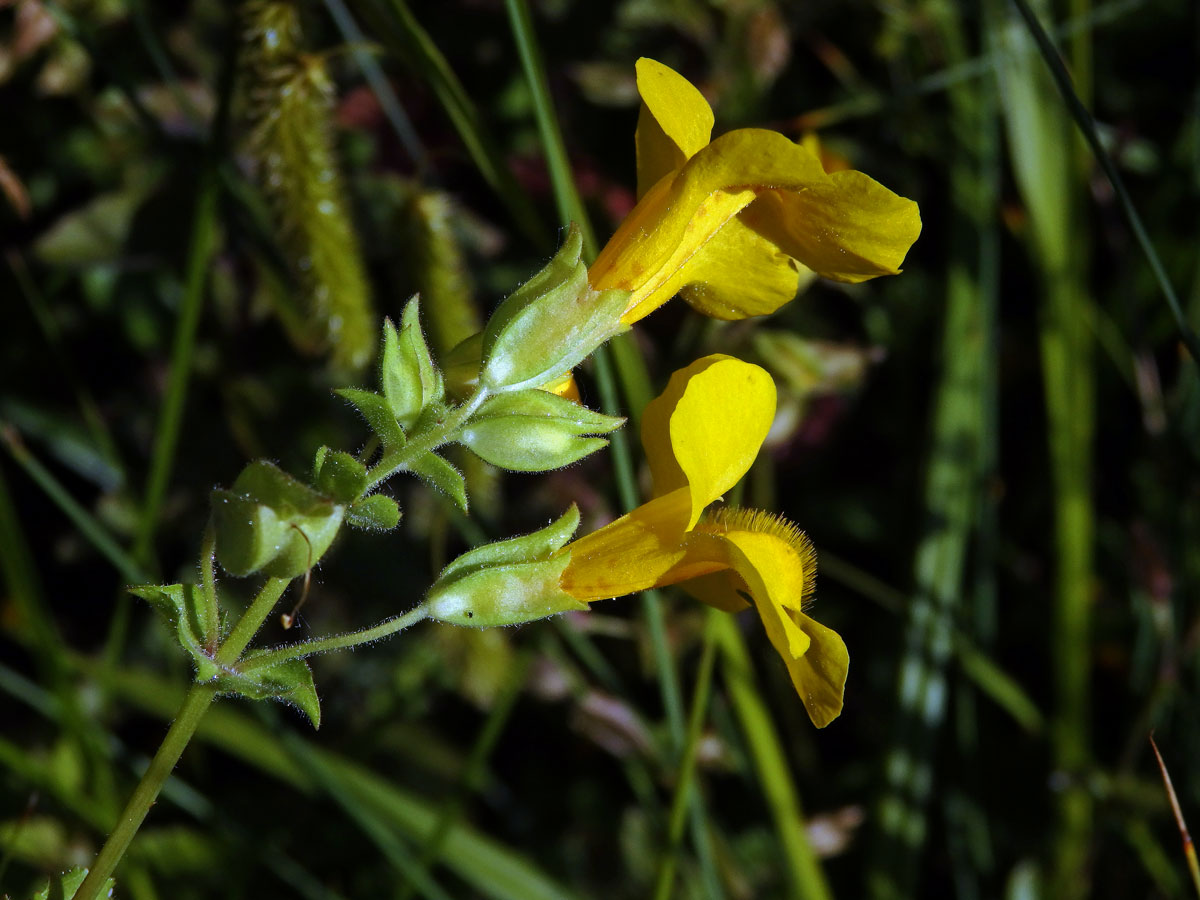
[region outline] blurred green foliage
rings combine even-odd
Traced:
[[[389,645],[313,660],[324,723],[316,738],[293,711],[226,700],[212,711],[119,871],[118,897],[648,897],[677,839],[675,897],[1186,897],[1190,892],[1176,830],[1146,738],[1153,729],[1187,813],[1200,823],[1200,603],[1200,382],[1160,290],[1105,177],[1080,140],[1019,15],[1002,0],[804,3],[758,0],[543,0],[531,18],[575,182],[602,241],[633,203],[634,59],[647,54],[681,71],[711,98],[720,130],[752,124],[819,136],[828,165],[838,156],[921,205],[925,229],[899,277],[853,286],[818,283],[767,323],[707,321],[672,303],[640,325],[615,366],[626,416],[678,366],[717,350],[755,359],[775,374],[785,414],[742,491],[748,503],[781,511],[808,531],[820,552],[819,617],[845,637],[853,659],[844,714],[815,733],[778,663],[751,630],[717,634],[712,690],[691,691],[704,657],[706,611],[683,595],[665,597],[665,640],[687,704],[702,702],[690,752],[659,690],[653,636],[637,603],[610,603],[513,632],[421,625]],[[248,123],[241,110],[243,23],[225,3],[18,0],[0,8],[0,291],[5,327],[0,339],[0,891],[23,899],[50,875],[92,859],[192,677],[161,622],[123,589],[130,581],[190,582],[212,490],[259,456],[304,473],[319,446],[354,448],[364,434],[356,412],[331,392],[369,349],[324,345],[303,328],[313,288],[295,248],[310,214],[257,178]],[[558,224],[533,101],[502,3],[315,0],[298,5],[304,59],[323,73],[317,170],[340,174],[346,240],[361,246],[361,266],[334,252],[330,279],[395,320],[414,291],[438,303],[430,338],[443,353],[551,256]],[[1077,0],[1039,7],[1194,326],[1200,327],[1195,215],[1200,169],[1194,5],[1181,0]],[[445,496],[405,483],[392,488],[405,514],[400,534],[346,533],[316,569],[298,625],[318,636],[402,612],[464,548],[538,528],[576,501],[586,530],[620,512],[609,457],[602,454],[548,477],[464,469],[494,496],[471,521]],[[687,829],[676,828],[672,804],[684,770],[692,791]],[[603,387],[583,371],[585,399]]]

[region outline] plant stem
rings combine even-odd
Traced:
[[[95,900],[107,879],[111,876],[196,730],[216,694],[216,686],[211,684],[196,684],[189,692],[166,736],[135,789],[120,817],[117,825],[108,838],[75,895],[75,900]]]
[[[217,693],[217,685],[211,681],[192,686],[166,736],[130,798],[116,826],[109,836],[76,894],[76,900],[95,900],[103,885],[116,868]],[[258,631],[289,583],[289,579],[271,578],[265,584],[215,655],[216,664],[227,667],[237,660]],[[207,539],[203,549],[211,556]]]
[[[200,560],[200,569],[204,601],[206,650],[215,655],[217,642],[219,638],[219,608],[215,584],[215,565],[216,531],[214,521],[210,518],[203,536]]]
[[[264,585],[243,616],[234,627],[216,654],[215,661],[219,666],[230,666],[236,662],[260,628],[290,582],[290,579],[270,578]]]
[[[427,618],[428,610],[423,603],[405,613],[370,627],[329,637],[291,644],[248,657],[238,668],[239,672],[246,673],[285,661],[331,651],[353,647],[387,638]]]
[[[395,453],[386,456],[369,471],[368,490],[395,474],[406,469],[415,460],[453,439],[454,435],[479,408],[489,395],[486,388],[480,387],[466,402],[450,410],[447,417],[439,426],[420,433]]]

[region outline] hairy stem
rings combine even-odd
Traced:
[[[119,820],[91,867],[89,873],[75,894],[76,900],[95,900],[107,880],[113,873],[208,709],[217,692],[213,684],[196,684],[189,692],[167,734],[122,812]]]
[[[418,434],[395,453],[387,455],[369,471],[368,491],[398,472],[406,470],[413,461],[449,442],[489,396],[487,389],[481,387],[464,403],[451,409],[446,419],[436,427],[431,428]]]
[[[245,673],[272,666],[288,660],[302,658],[316,654],[355,647],[389,637],[428,617],[428,610],[422,603],[405,613],[370,627],[325,638],[315,639],[284,646],[249,657],[237,667],[240,672]]]

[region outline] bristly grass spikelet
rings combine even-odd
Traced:
[[[294,3],[257,0],[244,4],[240,76],[243,114],[248,132],[247,149],[254,162],[259,183],[270,205],[279,242],[295,285],[303,292],[299,310],[279,311],[294,342],[305,348],[330,351],[335,367],[360,371],[373,357],[376,336],[370,293],[359,243],[351,221],[335,156],[332,122],[333,88],[324,56],[303,51],[300,15]]]

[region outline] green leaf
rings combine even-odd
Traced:
[[[413,473],[436,489],[448,495],[454,502],[460,511],[466,514],[468,510],[468,503],[465,480],[461,472],[443,458],[431,452],[412,462],[409,468]]]
[[[318,488],[340,503],[352,503],[358,500],[366,489],[368,482],[368,474],[365,466],[350,454],[340,451],[331,451],[323,446],[318,452],[314,467],[314,478]]]
[[[205,604],[201,588],[195,585],[174,584],[170,585],[145,585],[127,588],[130,593],[148,601],[174,632],[180,645],[196,662],[198,680],[206,680],[215,672],[212,661],[205,649],[214,636],[206,634]]]
[[[401,513],[396,501],[384,495],[376,494],[361,499],[352,504],[347,511],[347,524],[362,530],[387,531],[394,529],[400,521]]]
[[[345,508],[287,474],[269,462],[260,460],[247,465],[230,490],[216,490],[212,492],[213,512],[217,533],[216,550],[218,562],[231,574],[241,576],[260,571],[271,577],[292,578],[302,574],[316,564],[329,547],[340,528]]]
[[[88,874],[88,869],[81,867],[74,867],[59,875],[50,877],[47,882],[46,886],[38,890],[32,895],[31,900],[71,900]],[[114,881],[110,878],[105,881],[99,896],[106,897],[112,896]]]
[[[624,291],[594,292],[588,285],[586,267],[580,259],[581,238],[578,228],[573,225],[562,248],[545,268],[506,299],[494,313],[485,329],[483,344],[484,366],[479,377],[480,383],[493,392],[539,387],[564,375],[610,338],[627,328],[620,322],[630,296]]]
[[[365,419],[370,427],[380,439],[385,449],[394,449],[403,447],[406,442],[405,432],[396,419],[386,399],[379,394],[359,389],[346,388],[333,391],[334,393],[351,403]]]
[[[291,659],[247,673],[227,671],[217,677],[216,683],[220,692],[256,700],[273,699],[289,703],[306,715],[315,729],[319,729],[321,716],[319,700],[311,671],[306,661],[302,659]],[[258,654],[250,653],[246,659],[251,660]]]
[[[545,471],[566,466],[607,445],[605,440],[584,435],[612,432],[626,420],[597,413],[577,403],[542,390],[530,389],[497,396],[485,402],[460,433],[458,440],[489,463],[515,471]]]
[[[437,583],[446,583],[486,567],[491,567],[515,563],[536,561],[547,559],[564,546],[578,528],[580,518],[577,506],[572,503],[568,510],[558,519],[545,528],[530,534],[483,545],[462,554],[445,567],[438,577]]]

